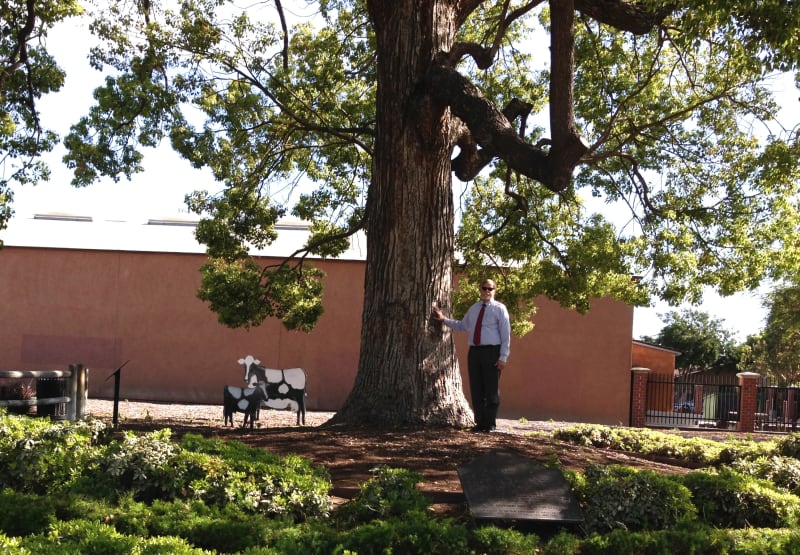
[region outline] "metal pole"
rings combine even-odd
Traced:
[[[131,360],[128,360],[119,367],[110,375],[106,379],[112,375],[114,376],[114,394],[113,413],[112,420],[114,429],[118,427],[118,415],[119,395],[120,389],[121,369]]]

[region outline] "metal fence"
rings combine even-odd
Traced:
[[[796,387],[771,386],[759,386],[757,390],[757,411],[755,417],[755,429],[760,431],[775,432],[793,432],[798,431],[798,417],[800,413],[800,388]]]
[[[736,429],[739,418],[740,388],[735,375],[715,375],[711,376],[680,376],[673,380],[653,376],[648,380],[645,425],[655,427]],[[757,407],[754,420],[756,431],[785,433],[800,431],[800,387],[771,385],[769,381],[762,378],[757,388]]]
[[[647,393],[645,425],[655,427],[736,429],[739,418],[739,409],[740,387],[736,385],[716,383],[688,383],[651,377],[647,384]]]

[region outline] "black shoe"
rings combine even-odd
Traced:
[[[475,433],[484,431],[484,428],[478,425],[476,425],[471,428],[470,427],[470,432]]]
[[[483,430],[484,432],[489,433],[497,433],[498,431],[496,427],[494,426],[490,426],[492,427],[484,428]]]

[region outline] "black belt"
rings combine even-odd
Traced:
[[[469,348],[478,349],[497,348],[501,347],[499,346],[501,345],[476,345],[478,346],[476,346],[474,345]]]

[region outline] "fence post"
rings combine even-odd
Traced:
[[[70,373],[69,377],[67,379],[67,390],[66,392],[70,399],[66,406],[66,416],[67,420],[72,422],[76,421],[77,410],[78,379],[79,365],[73,364],[69,364],[68,366]]]
[[[752,433],[755,429],[755,417],[757,410],[757,390],[759,374],[752,372],[737,373],[740,390],[739,417],[739,422],[737,431],[741,432]]]
[[[86,409],[88,402],[88,379],[89,369],[81,364],[80,363],[78,371],[78,391],[76,409],[76,419],[81,420],[85,419],[86,415]]]
[[[630,427],[645,427],[646,415],[647,387],[650,369],[641,367],[633,367],[632,372],[631,409]]]

